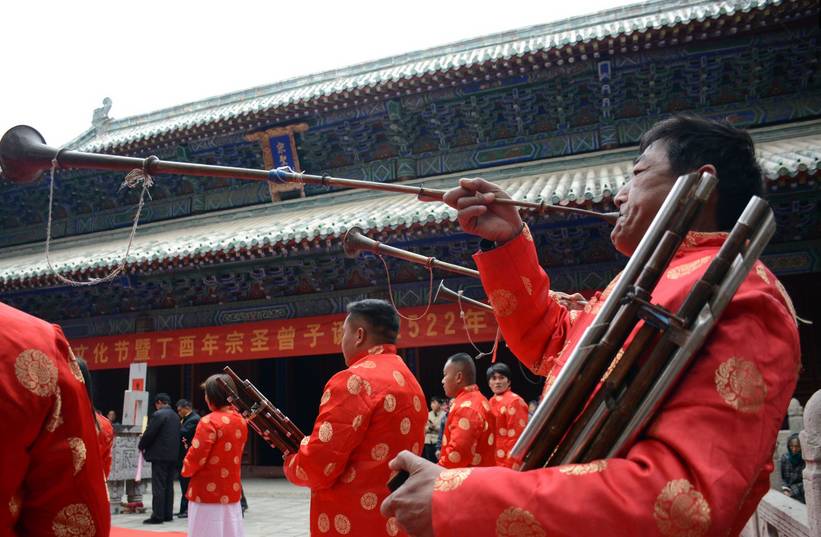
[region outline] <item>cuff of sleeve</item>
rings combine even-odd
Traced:
[[[480,243],[481,251],[474,254],[473,258],[480,273],[483,282],[504,281],[510,277],[512,267],[521,267],[527,270],[521,274],[526,274],[539,268],[538,257],[529,228],[526,224],[522,231],[517,237],[500,246],[488,250],[484,250],[484,245]]]

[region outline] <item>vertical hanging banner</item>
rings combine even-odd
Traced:
[[[345,313],[334,315],[244,323],[168,331],[146,332],[78,339],[72,339],[70,343],[76,355],[85,357],[90,369],[124,368],[135,362],[152,366],[320,355],[339,354]],[[397,347],[410,348],[492,341],[496,334],[496,324],[493,313],[467,306],[462,314],[456,304],[434,304],[426,311],[425,307],[402,308],[402,313],[419,319],[402,321]]]
[[[244,137],[248,141],[255,141],[259,143],[263,155],[263,159],[266,169],[272,169],[287,166],[296,171],[301,171],[294,135],[305,131],[309,128],[305,122],[293,125],[274,128],[249,134]],[[272,202],[281,201],[281,192],[296,190],[300,192],[300,197],[304,197],[304,186],[300,183],[290,183],[278,184],[269,182],[269,186]]]

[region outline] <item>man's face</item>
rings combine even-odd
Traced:
[[[800,443],[798,439],[791,439],[789,442],[788,446],[789,452],[793,454],[797,454],[801,453],[801,448]]]
[[[448,360],[443,370],[443,376],[442,383],[445,395],[452,398],[456,396],[461,386],[462,372],[457,365],[449,361]]]
[[[667,195],[671,190],[676,178],[671,171],[666,149],[666,144],[662,141],[656,141],[646,148],[640,157],[635,161],[633,169],[633,178],[619,190],[614,201],[619,210],[620,215],[615,226],[611,232],[611,240],[617,250],[628,257],[634,253],[640,241],[645,234]]]
[[[110,421],[114,422],[116,419],[116,414],[114,411],[110,411],[107,413],[107,417]]]
[[[352,361],[361,351],[361,346],[364,339],[364,326],[362,322],[349,314],[343,323],[342,332],[341,347],[346,365],[350,365]]]
[[[185,418],[190,412],[189,408],[183,407],[178,407],[177,410],[178,415],[182,418]]]
[[[489,380],[489,386],[492,392],[496,395],[500,395],[509,389],[510,385],[510,380],[505,376],[499,373],[493,373]]]

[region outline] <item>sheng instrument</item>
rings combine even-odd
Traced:
[[[229,394],[228,400],[247,421],[255,431],[272,447],[281,451],[284,457],[299,450],[300,443],[305,436],[297,426],[265,397],[250,381],[242,379],[227,365],[223,371],[233,380],[237,390],[235,391],[221,379],[217,380]]]
[[[7,178],[13,182],[26,183],[38,179],[42,173],[55,165],[59,168],[69,169],[73,168],[124,171],[140,169],[148,175],[169,174],[230,178],[281,183],[294,182],[332,187],[355,188],[417,195],[419,199],[442,200],[445,190],[390,183],[384,183],[307,174],[287,168],[278,168],[271,170],[260,170],[236,167],[165,161],[153,156],[142,158],[93,153],[53,148],[47,145],[42,135],[31,126],[19,125],[6,132],[0,141],[0,167]],[[614,226],[619,213],[600,213],[584,209],[520,200],[498,198],[493,202],[503,205],[510,205],[533,210],[541,213],[573,213],[602,219]]]

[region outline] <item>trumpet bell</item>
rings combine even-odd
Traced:
[[[361,239],[362,235],[362,229],[358,227],[350,227],[343,238],[343,245],[342,243],[344,254],[349,258],[356,258],[363,248]]]
[[[44,137],[34,128],[24,125],[18,125],[7,131],[0,140],[0,167],[4,176],[12,182],[24,184],[36,181],[44,171],[50,168],[52,159],[57,155],[58,151],[46,145]]]

